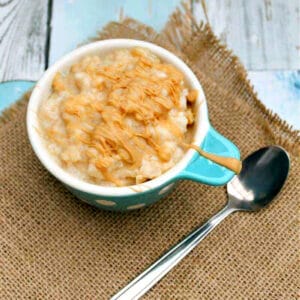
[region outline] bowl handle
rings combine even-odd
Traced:
[[[216,185],[214,186],[222,185],[226,184],[234,176],[234,172],[233,172],[226,168],[214,163],[200,155],[195,151],[193,158],[183,171],[177,176],[181,179],[186,179],[195,181],[210,185]],[[218,155],[229,157],[240,158],[240,153],[238,149],[234,144],[219,133],[211,126],[210,127],[201,147],[204,151]]]

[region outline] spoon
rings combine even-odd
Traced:
[[[272,201],[282,188],[288,175],[290,163],[289,157],[287,153],[283,148],[276,146],[269,146],[261,149],[253,153],[244,160],[241,173],[233,178],[227,185],[228,201],[225,207],[202,226],[191,233],[180,242],[172,248],[147,269],[114,296],[110,300],[126,300],[139,299],[190,252],[226,217],[233,212],[238,211],[256,211],[262,209]]]

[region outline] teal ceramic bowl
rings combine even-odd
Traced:
[[[47,151],[43,141],[37,130],[39,123],[37,114],[40,103],[51,93],[51,85],[54,75],[59,71],[66,71],[73,64],[85,56],[95,54],[104,54],[116,49],[141,46],[149,49],[164,61],[172,64],[183,73],[188,86],[199,91],[198,99],[195,104],[196,118],[194,127],[192,143],[201,147],[205,151],[219,155],[236,158],[240,156],[238,148],[230,141],[217,132],[210,124],[205,96],[198,80],[192,71],[185,63],[172,53],[156,45],[146,42],[127,39],[113,39],[92,43],[77,49],[64,57],[48,69],[38,82],[32,93],[27,110],[27,129],[30,142],[37,156],[46,169],[60,181],[75,195],[81,200],[99,208],[116,211],[130,211],[148,206],[165,197],[174,189],[180,180],[192,180],[204,184],[216,186],[225,184],[234,176],[233,172],[208,160],[200,155],[193,149],[188,150],[182,159],[172,168],[160,176],[143,184],[127,187],[105,187],[85,182],[64,171],[55,161]]]

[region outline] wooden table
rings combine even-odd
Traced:
[[[180,4],[180,0],[67,0],[0,0],[0,110],[4,109],[19,98],[22,93],[30,88],[41,75],[45,69],[63,55],[73,49],[79,44],[94,36],[99,29],[111,20],[118,20],[120,15],[133,17],[152,26],[157,30],[162,29],[172,11]],[[300,129],[300,0],[205,0],[209,20],[215,32],[242,60],[249,72],[249,76],[259,96],[263,102],[296,128]],[[190,0],[187,4],[197,21],[205,19],[200,1]]]

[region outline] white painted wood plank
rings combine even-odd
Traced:
[[[44,0],[0,0],[0,55],[1,59],[0,70],[0,82],[4,81],[20,79],[27,80],[37,80],[44,70],[45,64],[45,51],[47,35],[47,21],[48,1]]]
[[[248,70],[300,69],[300,0],[245,0],[205,0],[209,20],[216,35],[233,50],[241,59]],[[200,1],[194,1],[193,10],[197,21],[204,20],[204,15]]]
[[[86,41],[89,37],[94,37],[99,30],[110,21],[118,21],[121,15],[135,18],[159,30],[163,27],[169,16],[180,3],[180,0],[166,0],[162,1],[148,0],[108,0],[53,0],[53,5],[51,39],[50,56],[49,60],[51,65],[59,58],[70,51],[74,49],[80,44]]]
[[[285,120],[296,129],[300,130],[300,71],[249,71],[249,77],[257,93],[260,100],[270,109],[277,113],[281,118]]]

